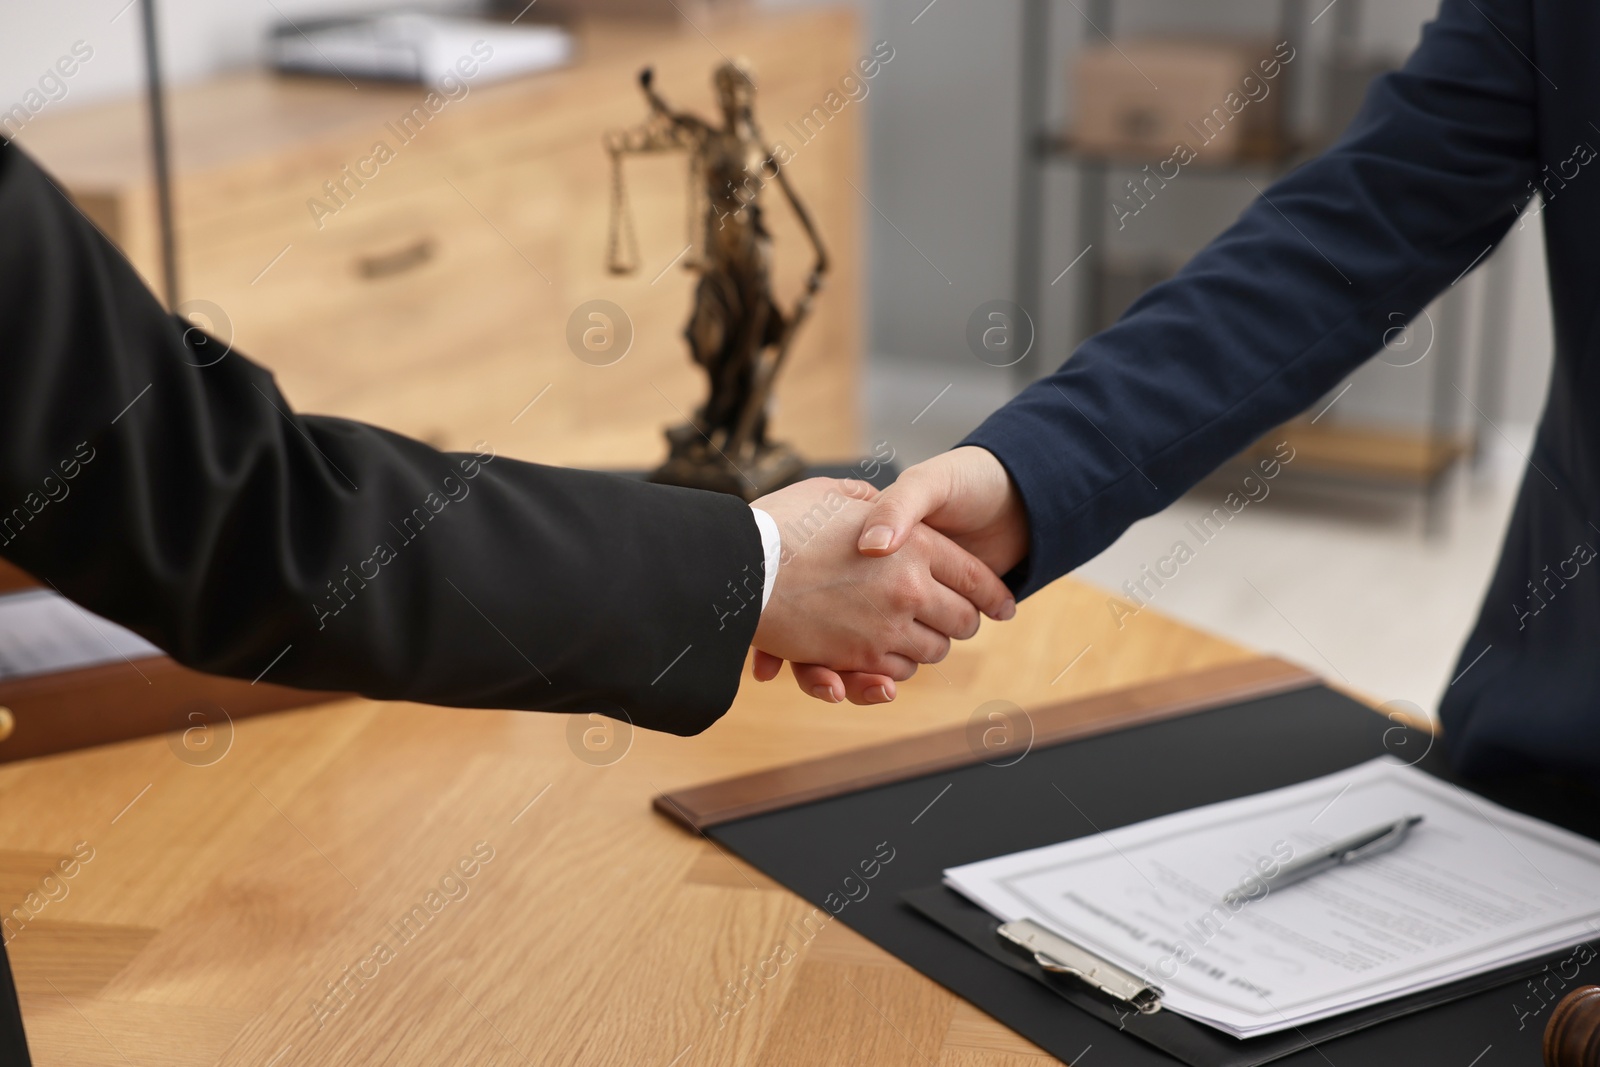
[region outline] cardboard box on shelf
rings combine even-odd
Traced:
[[[1283,144],[1281,105],[1287,68],[1295,56],[1292,46],[1267,42],[1163,39],[1138,39],[1091,48],[1079,54],[1072,73],[1076,117],[1071,140],[1077,149],[1129,158],[1167,158],[1180,144],[1199,157],[1221,160],[1276,153]]]

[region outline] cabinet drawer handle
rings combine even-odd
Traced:
[[[356,260],[356,272],[365,279],[374,280],[393,276],[421,266],[433,258],[435,245],[431,238],[424,237],[411,244],[392,252],[358,256]]]

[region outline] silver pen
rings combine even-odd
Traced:
[[[1406,838],[1411,828],[1423,821],[1422,815],[1408,815],[1390,823],[1375,827],[1298,858],[1280,867],[1273,876],[1250,880],[1224,895],[1223,901],[1231,905],[1236,901],[1260,896],[1259,887],[1264,887],[1269,891],[1279,889],[1332,869],[1387,852],[1399,846]]]

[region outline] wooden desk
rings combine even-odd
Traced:
[[[714,1012],[728,983],[766,957],[786,924],[812,907],[650,809],[656,792],[965,721],[979,705],[999,697],[1032,707],[1258,656],[1147,611],[1118,632],[1100,591],[1066,579],[1025,603],[1012,624],[989,626],[936,669],[925,668],[886,709],[827,706],[801,697],[786,677],[766,687],[746,680],[735,708],[704,736],[686,739],[635,732],[625,755],[604,767],[580,758],[586,719],[352,702],[240,722],[227,755],[206,767],[180,761],[165,736],[0,767],[6,817],[0,836],[0,904],[22,901],[51,866],[85,841],[94,855],[9,943],[37,1064],[81,1065],[542,1064],[813,1064],[1000,1065],[1044,1062],[1039,1051],[835,922],[724,1026]],[[494,852],[414,934],[386,963],[363,962],[413,908],[481,842]],[[369,975],[335,1014],[317,1012],[330,987],[358,969]]]

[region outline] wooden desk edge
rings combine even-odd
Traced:
[[[0,764],[35,758],[195,727],[231,730],[231,723],[250,716],[347,700],[352,694],[293,689],[264,682],[259,684],[191,670],[162,655],[0,681],[0,704],[11,714],[11,734],[0,742]]]
[[[656,796],[654,809],[690,830],[700,832],[715,825],[796,805],[994,759],[994,753],[985,751],[971,723],[725,779]],[[1025,711],[1032,728],[1032,745],[1049,745],[1168,719],[1237,702],[1309,687],[1321,681],[1313,672],[1273,657],[1260,657]]]

